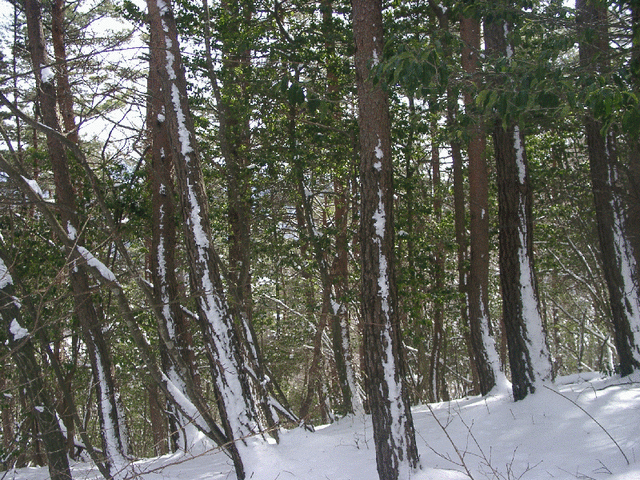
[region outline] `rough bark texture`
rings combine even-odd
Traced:
[[[404,376],[404,367],[397,307],[397,295],[394,270],[393,197],[393,181],[388,104],[386,93],[378,86],[374,86],[370,78],[369,65],[381,57],[383,46],[382,4],[378,0],[355,0],[353,4],[353,26],[356,45],[356,77],[358,92],[360,141],[361,219],[362,307],[364,331],[364,358],[368,399],[372,417],[378,474],[381,480],[392,480],[409,477],[411,470],[418,466],[418,455],[412,418]]]
[[[99,400],[99,412],[104,450],[111,460],[119,460],[128,453],[126,434],[118,410],[117,390],[112,374],[112,366],[108,346],[103,334],[102,327],[90,293],[89,277],[83,267],[74,268],[80,257],[77,249],[72,249],[70,253],[72,264],[68,271],[75,302],[75,312],[81,323],[85,342],[90,358]],[[56,132],[61,130],[58,116],[57,96],[53,71],[46,53],[41,16],[41,6],[38,0],[24,0],[31,59],[34,69],[38,91],[38,100],[44,124]],[[82,242],[77,236],[80,228],[76,210],[75,190],[71,181],[67,159],[67,152],[62,142],[54,135],[48,134],[47,139],[47,146],[53,172],[57,201],[63,226],[67,231],[67,235],[81,246]]]
[[[537,285],[534,271],[533,250],[532,192],[529,183],[528,169],[523,135],[518,126],[511,123],[505,127],[500,117],[494,123],[493,136],[497,170],[499,217],[500,268],[503,302],[503,316],[508,344],[514,399],[518,400],[535,391],[537,382],[551,379],[552,369],[538,304]],[[487,52],[510,59],[510,49],[506,38],[509,28],[503,20],[497,18],[485,25]]]
[[[262,430],[268,430],[274,438],[278,439],[278,420],[273,408],[280,410],[289,418],[296,418],[284,405],[287,401],[273,402],[268,393],[278,389],[270,377],[253,325],[253,304],[251,280],[251,224],[252,220],[251,169],[247,168],[249,164],[251,134],[250,127],[250,95],[247,89],[248,80],[251,70],[251,52],[245,41],[237,41],[236,36],[245,34],[240,28],[250,24],[252,13],[251,3],[223,2],[224,21],[222,85],[220,87],[214,68],[210,42],[209,25],[210,21],[208,3],[204,0],[205,26],[205,40],[207,69],[218,108],[220,148],[226,165],[229,233],[229,252],[228,281],[230,285],[230,305],[241,343],[243,360],[246,364],[254,403],[259,407],[257,419]]]
[[[73,97],[69,80],[64,25],[65,13],[65,7],[64,0],[54,0],[51,5],[52,23],[52,41],[56,63],[57,77],[57,94],[64,130],[70,140],[77,143],[79,138],[76,126],[73,104]]]
[[[468,286],[469,323],[472,357],[474,370],[477,374],[479,390],[482,395],[486,394],[495,386],[499,367],[495,343],[490,335],[490,323],[488,303],[489,279],[489,220],[488,211],[489,207],[488,196],[489,190],[488,169],[484,152],[486,147],[485,130],[481,124],[473,122],[469,128],[470,139],[468,145],[469,169],[470,219],[469,231],[470,243],[470,259]],[[464,42],[462,54],[462,65],[466,73],[472,76],[473,83],[478,84],[478,56],[480,49],[480,25],[479,20],[461,17],[461,38]],[[464,103],[469,114],[473,114],[474,99],[469,90],[475,87],[470,84],[464,95]]]
[[[590,165],[590,170],[604,275],[609,293],[615,344],[619,359],[619,373],[624,377],[640,367],[640,291],[634,246],[628,234],[627,219],[619,173],[616,139],[613,130],[603,134],[603,123],[588,111],[585,120],[585,129]],[[578,0],[576,4],[578,15],[577,20],[580,33],[580,65],[591,74],[606,74],[610,68],[608,35],[607,4],[598,1]]]
[[[165,100],[165,106],[176,170],[183,214],[185,241],[189,262],[192,289],[197,298],[198,319],[211,369],[214,377],[219,411],[227,437],[236,441],[229,446],[238,478],[243,479],[246,474],[242,457],[246,452],[244,439],[256,433],[257,414],[254,407],[247,373],[243,367],[240,340],[224,295],[220,274],[216,260],[217,255],[212,245],[207,203],[195,130],[188,105],[186,77],[182,64],[175,21],[171,7],[164,2],[148,0],[150,30],[166,48],[160,48],[162,59],[160,73]]]
[[[155,300],[162,313],[162,317],[158,319],[162,338],[168,338],[169,342],[163,342],[163,347],[166,351],[163,357],[163,369],[171,380],[185,395],[189,396],[189,389],[185,384],[185,378],[192,382],[195,391],[200,394],[195,355],[192,348],[192,339],[189,323],[184,312],[176,272],[176,240],[175,210],[173,171],[173,158],[166,119],[163,94],[157,71],[159,62],[158,49],[153,48],[150,53],[150,66],[148,82],[148,100],[147,123],[151,142],[150,183],[152,199],[152,233],[150,254],[151,262],[151,275]],[[195,438],[195,426],[180,414],[174,406],[169,404],[172,445],[187,450]],[[182,361],[179,365],[172,359],[178,355]],[[182,372],[181,365],[185,366],[186,370]]]

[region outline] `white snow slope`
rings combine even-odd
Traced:
[[[411,480],[486,479],[575,479],[640,480],[640,374],[625,378],[583,374],[558,379],[555,383],[515,404],[507,394],[489,395],[415,407],[413,413],[422,467],[411,476]],[[377,480],[374,445],[370,418],[365,416],[346,417],[334,424],[317,428],[313,433],[300,429],[282,432],[280,445],[255,440],[252,445],[254,460],[252,480]],[[138,461],[125,467],[119,477],[149,480],[185,480],[216,479],[233,480],[237,477],[227,456],[203,442],[189,453],[182,453]],[[6,473],[5,480],[43,480],[48,477],[46,468],[25,468]],[[73,463],[73,479],[95,479],[101,476],[89,463]],[[446,431],[437,424],[434,415]]]

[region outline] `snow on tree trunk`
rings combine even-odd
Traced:
[[[489,185],[487,162],[485,157],[486,137],[485,129],[479,124],[474,124],[469,127],[470,138],[468,146],[469,170],[470,221],[469,228],[470,247],[468,293],[470,337],[472,355],[478,377],[478,381],[481,394],[486,394],[496,386],[506,387],[507,383],[506,377],[501,368],[495,340],[491,334],[488,306],[489,264]],[[463,68],[469,75],[476,75],[479,70],[478,54],[481,42],[480,23],[477,19],[462,17],[461,22],[461,38],[464,43],[461,59]],[[473,115],[474,99],[469,91],[465,91],[464,100],[465,108]],[[473,88],[477,88],[480,79],[475,79]]]
[[[533,260],[532,201],[524,139],[519,127],[512,122],[504,126],[502,118],[496,118],[493,132],[498,182],[500,265],[503,305],[503,318],[509,351],[509,358],[514,399],[518,400],[535,391],[539,382],[551,380],[553,372],[543,324],[538,305],[537,285]],[[511,59],[514,53],[508,39],[509,25],[503,20],[497,18],[485,25],[486,47],[489,54]]]
[[[175,22],[171,8],[164,0],[148,0],[151,35],[156,37],[156,41],[166,48],[160,48],[161,56],[160,75],[165,98],[166,113],[174,156],[184,221],[185,241],[189,258],[191,278],[198,305],[198,317],[214,379],[221,419],[228,437],[236,442],[230,448],[238,478],[245,478],[245,461],[249,452],[244,447],[246,438],[257,432],[256,417],[246,372],[242,365],[239,339],[225,299],[215,253],[210,241],[208,210],[194,128],[188,105],[185,74],[182,65]]]
[[[404,367],[397,309],[397,295],[395,279],[393,219],[393,182],[388,104],[384,90],[373,85],[370,78],[369,65],[377,62],[382,53],[383,43],[382,7],[380,1],[356,0],[353,4],[353,26],[356,45],[356,74],[359,108],[361,200],[362,307],[364,328],[364,357],[368,398],[372,416],[378,474],[381,480],[409,479],[412,470],[418,466],[418,455],[412,417],[404,377]]]
[[[81,324],[85,341],[89,354],[99,399],[99,413],[103,446],[109,459],[117,463],[125,463],[124,457],[128,452],[126,429],[121,409],[118,404],[118,393],[112,373],[112,366],[109,351],[91,294],[87,272],[82,268],[70,268],[69,277],[74,296],[75,312]],[[61,131],[56,93],[55,78],[47,53],[42,27],[41,4],[36,0],[25,0],[25,9],[31,57],[38,88],[38,97],[44,125],[55,131]],[[70,251],[72,263],[79,260],[82,239],[77,237],[79,223],[76,212],[76,200],[67,162],[67,150],[59,138],[52,134],[47,134],[47,146],[54,176],[57,203],[61,206],[60,211],[61,220],[72,240],[77,243],[78,248]]]
[[[631,241],[631,233],[621,191],[616,140],[613,132],[603,133],[603,121],[594,117],[592,112],[587,112],[585,119],[585,129],[590,165],[590,171],[604,275],[609,293],[615,344],[619,359],[619,374],[627,375],[640,367],[640,281],[638,277],[637,253]],[[578,0],[576,4],[578,29],[581,33],[579,48],[581,66],[592,75],[606,75],[611,68],[609,57],[605,54],[609,50],[608,15],[606,4]]]
[[[174,184],[172,176],[173,159],[166,119],[162,90],[157,70],[160,61],[157,49],[151,49],[148,85],[149,94],[147,118],[151,145],[150,184],[152,196],[152,225],[151,270],[155,297],[160,306],[159,328],[166,336],[171,345],[164,345],[165,350],[174,349],[173,355],[180,355],[188,370],[182,374],[195,376],[195,356],[191,348],[191,335],[184,314],[179,296],[175,264],[176,236],[174,194]],[[173,444],[173,448],[189,449],[196,441],[199,436],[198,428],[173,406],[169,405]],[[168,377],[184,395],[188,396],[188,389],[176,363],[172,358],[172,352],[167,352],[163,359],[163,367]]]

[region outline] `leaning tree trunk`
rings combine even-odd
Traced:
[[[261,429],[269,432],[278,441],[278,420],[276,410],[296,422],[297,418],[285,405],[287,400],[275,401],[269,394],[280,390],[270,375],[257,338],[253,322],[253,305],[251,279],[251,207],[252,199],[249,163],[250,141],[250,112],[246,106],[250,103],[247,80],[251,66],[249,49],[245,43],[236,41],[238,34],[242,35],[240,28],[251,23],[251,9],[244,4],[240,6],[231,2],[223,2],[223,8],[231,22],[226,22],[223,34],[223,74],[222,85],[218,85],[218,79],[214,69],[209,29],[210,19],[208,1],[203,0],[206,61],[207,71],[218,109],[220,149],[227,168],[228,219],[230,234],[228,281],[230,285],[231,311],[236,323],[242,349],[243,361],[247,366],[251,391],[256,406]]]
[[[75,312],[80,321],[91,364],[98,395],[100,424],[104,450],[111,462],[124,463],[128,449],[126,432],[118,399],[118,394],[112,372],[112,365],[108,347],[90,291],[89,276],[82,266],[75,268],[81,256],[76,249],[69,250],[72,263],[69,269],[69,276],[75,303]],[[35,73],[41,114],[45,125],[56,132],[60,131],[54,72],[47,56],[42,27],[41,6],[38,0],[24,0],[32,65]],[[56,197],[60,210],[61,219],[69,237],[81,246],[82,240],[78,236],[80,225],[76,212],[76,200],[67,162],[67,151],[60,139],[52,134],[47,134],[47,145],[56,187]]]
[[[192,287],[197,300],[198,319],[212,372],[220,416],[227,436],[234,444],[229,446],[238,479],[245,479],[246,458],[249,452],[245,447],[247,438],[256,434],[256,422],[257,416],[250,389],[248,377],[243,365],[240,342],[224,293],[213,246],[208,214],[208,206],[201,168],[201,161],[187,98],[187,85],[179,47],[177,28],[171,7],[162,0],[148,0],[150,31],[165,48],[160,48],[160,76],[165,99],[166,116],[174,158],[183,215],[185,241],[189,262]]]
[[[390,123],[387,96],[380,86],[374,86],[370,76],[369,66],[376,63],[382,54],[383,44],[382,3],[378,0],[353,0],[353,27],[356,46],[355,60],[359,110],[360,150],[361,204],[362,310],[364,329],[364,358],[369,406],[371,410],[378,472],[381,480],[393,480],[410,477],[412,469],[418,466],[418,454],[413,423],[404,376],[405,372],[398,312],[395,275],[393,219],[393,169],[391,153]]]
[[[147,119],[151,148],[151,159],[149,173],[152,202],[152,233],[150,254],[151,260],[151,275],[155,300],[160,307],[162,317],[158,319],[161,338],[168,338],[170,345],[163,341],[163,348],[167,350],[163,356],[163,368],[169,378],[183,394],[189,397],[189,390],[184,379],[187,375],[192,383],[195,391],[199,394],[195,356],[192,347],[192,337],[181,300],[176,273],[176,259],[175,190],[173,178],[173,159],[165,113],[164,100],[157,69],[159,64],[158,49],[151,49],[148,87],[149,93]],[[172,448],[181,448],[186,451],[196,440],[198,432],[197,427],[184,416],[172,403],[168,402],[169,423]],[[182,370],[171,357],[179,355],[186,370]],[[174,356],[168,351],[174,348]]]
[[[21,313],[20,304],[15,295],[15,288],[13,279],[2,254],[0,258],[0,321],[12,358],[15,363],[26,394],[33,408],[39,429],[39,437],[45,448],[49,473],[51,480],[72,480],[66,449],[65,438],[60,428],[56,414],[54,404],[43,382],[43,374],[37,361],[37,354],[32,341],[31,335],[25,328]]]
[[[503,316],[509,352],[514,401],[522,399],[528,394],[535,392],[538,382],[552,379],[552,367],[539,308],[533,258],[532,199],[523,134],[518,126],[511,122],[504,126],[502,118],[495,119],[493,135],[497,169],[499,216],[500,267],[503,303]],[[486,48],[489,53],[510,59],[513,49],[508,43],[509,25],[503,20],[496,18],[485,25]]]
[[[608,289],[612,316],[615,344],[619,359],[619,373],[624,377],[640,367],[640,288],[636,253],[629,235],[629,229],[622,192],[616,147],[617,140],[613,131],[603,132],[603,121],[594,117],[593,112],[587,112],[585,119],[585,129],[590,167],[590,171],[604,275]],[[604,75],[610,68],[608,56],[609,52],[607,10],[606,4],[584,0],[576,2],[578,27],[581,34],[579,49],[581,66],[593,75]],[[634,226],[631,231],[638,232],[638,227]],[[631,161],[631,167],[637,166]]]

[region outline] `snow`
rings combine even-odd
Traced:
[[[527,233],[527,227],[524,223],[519,229],[520,244],[519,249],[520,277],[520,288],[522,300],[522,313],[526,328],[526,336],[531,356],[531,364],[537,378],[531,379],[533,383],[550,379],[552,375],[552,368],[549,354],[544,335],[544,330],[534,286],[534,275],[530,257],[527,253],[529,239]],[[525,214],[524,199],[521,199],[521,215]]]
[[[519,216],[521,220],[518,230],[520,243],[518,252],[520,271],[520,285],[522,308],[522,314],[526,328],[525,334],[529,347],[531,364],[536,378],[530,380],[534,383],[549,380],[552,376],[552,367],[549,354],[544,335],[544,330],[536,293],[534,271],[530,255],[528,227],[523,219],[527,219],[526,198],[520,194],[519,203]],[[519,129],[516,125],[514,129],[514,146],[519,179],[520,184],[523,185],[527,176],[527,169],[525,161],[525,151]]]
[[[640,361],[640,352],[638,348],[640,340],[640,293],[638,284],[634,279],[634,274],[637,270],[635,258],[632,251],[632,247],[625,233],[625,219],[622,212],[624,211],[623,202],[619,197],[615,189],[616,188],[612,188],[612,196],[611,205],[614,217],[613,224],[614,248],[616,259],[616,263],[619,267],[622,283],[622,287],[626,300],[625,304],[626,310],[625,314],[629,321],[633,344],[632,353],[636,361]],[[618,179],[617,169],[610,165],[608,182],[612,187],[617,183]]]
[[[513,49],[509,42],[508,36],[509,34],[509,27],[506,21],[503,24],[504,37],[506,45],[506,55],[509,60],[513,57]]]
[[[22,176],[23,179],[29,186],[34,193],[41,198],[45,198],[44,192],[42,190],[36,180],[26,178],[26,177]]]
[[[77,237],[77,231],[70,221],[67,222],[67,227],[68,237],[71,241],[75,241]]]
[[[10,326],[10,331],[13,336],[14,341],[18,341],[28,336],[29,334],[28,330],[27,330],[20,325],[16,319],[12,319]]]
[[[107,382],[107,378],[103,369],[103,363],[97,348],[95,352],[96,360],[96,373],[98,378],[99,386],[97,390],[99,397],[99,404],[102,414],[102,420],[104,427],[103,435],[106,443],[106,452],[114,465],[120,466],[126,463],[118,447],[118,441],[115,435],[117,426],[113,423],[117,416],[117,412],[113,411],[109,393],[110,388]]]
[[[78,246],[78,251],[86,261],[88,265],[97,269],[105,280],[111,282],[116,282],[117,280],[115,276],[111,270],[99,260],[90,252],[85,248],[81,246]]]
[[[411,474],[411,480],[468,480],[447,434],[455,444],[474,479],[573,480],[578,478],[597,480],[635,480],[640,478],[640,439],[637,433],[640,426],[640,376],[602,378],[596,374],[578,374],[564,378],[515,404],[507,394],[474,397],[415,407],[413,414],[422,469]],[[257,466],[251,480],[377,480],[377,476],[371,418],[364,415],[345,417],[332,425],[318,427],[314,433],[300,428],[282,432],[280,445],[256,439],[248,443]],[[202,440],[199,450],[137,461],[131,465],[129,472],[137,472],[139,480],[169,480],[190,479],[235,480],[232,463],[224,453]],[[16,469],[8,478],[16,480],[44,480],[50,477],[45,467]],[[74,479],[100,479],[99,471],[88,463],[71,463]],[[432,413],[446,429],[446,434],[432,417]]]
[[[52,68],[49,66],[41,66],[41,78],[43,83],[50,83],[54,81],[55,75]]]
[[[519,127],[516,125],[514,128],[514,146],[516,157],[516,163],[518,174],[520,184],[524,184],[526,177],[526,167],[524,161],[524,149],[522,145],[522,139],[520,133]],[[484,215],[484,209],[483,211],[483,217]]]
[[[0,289],[3,289],[9,285],[13,285],[13,280],[3,260],[1,258],[0,260]]]

